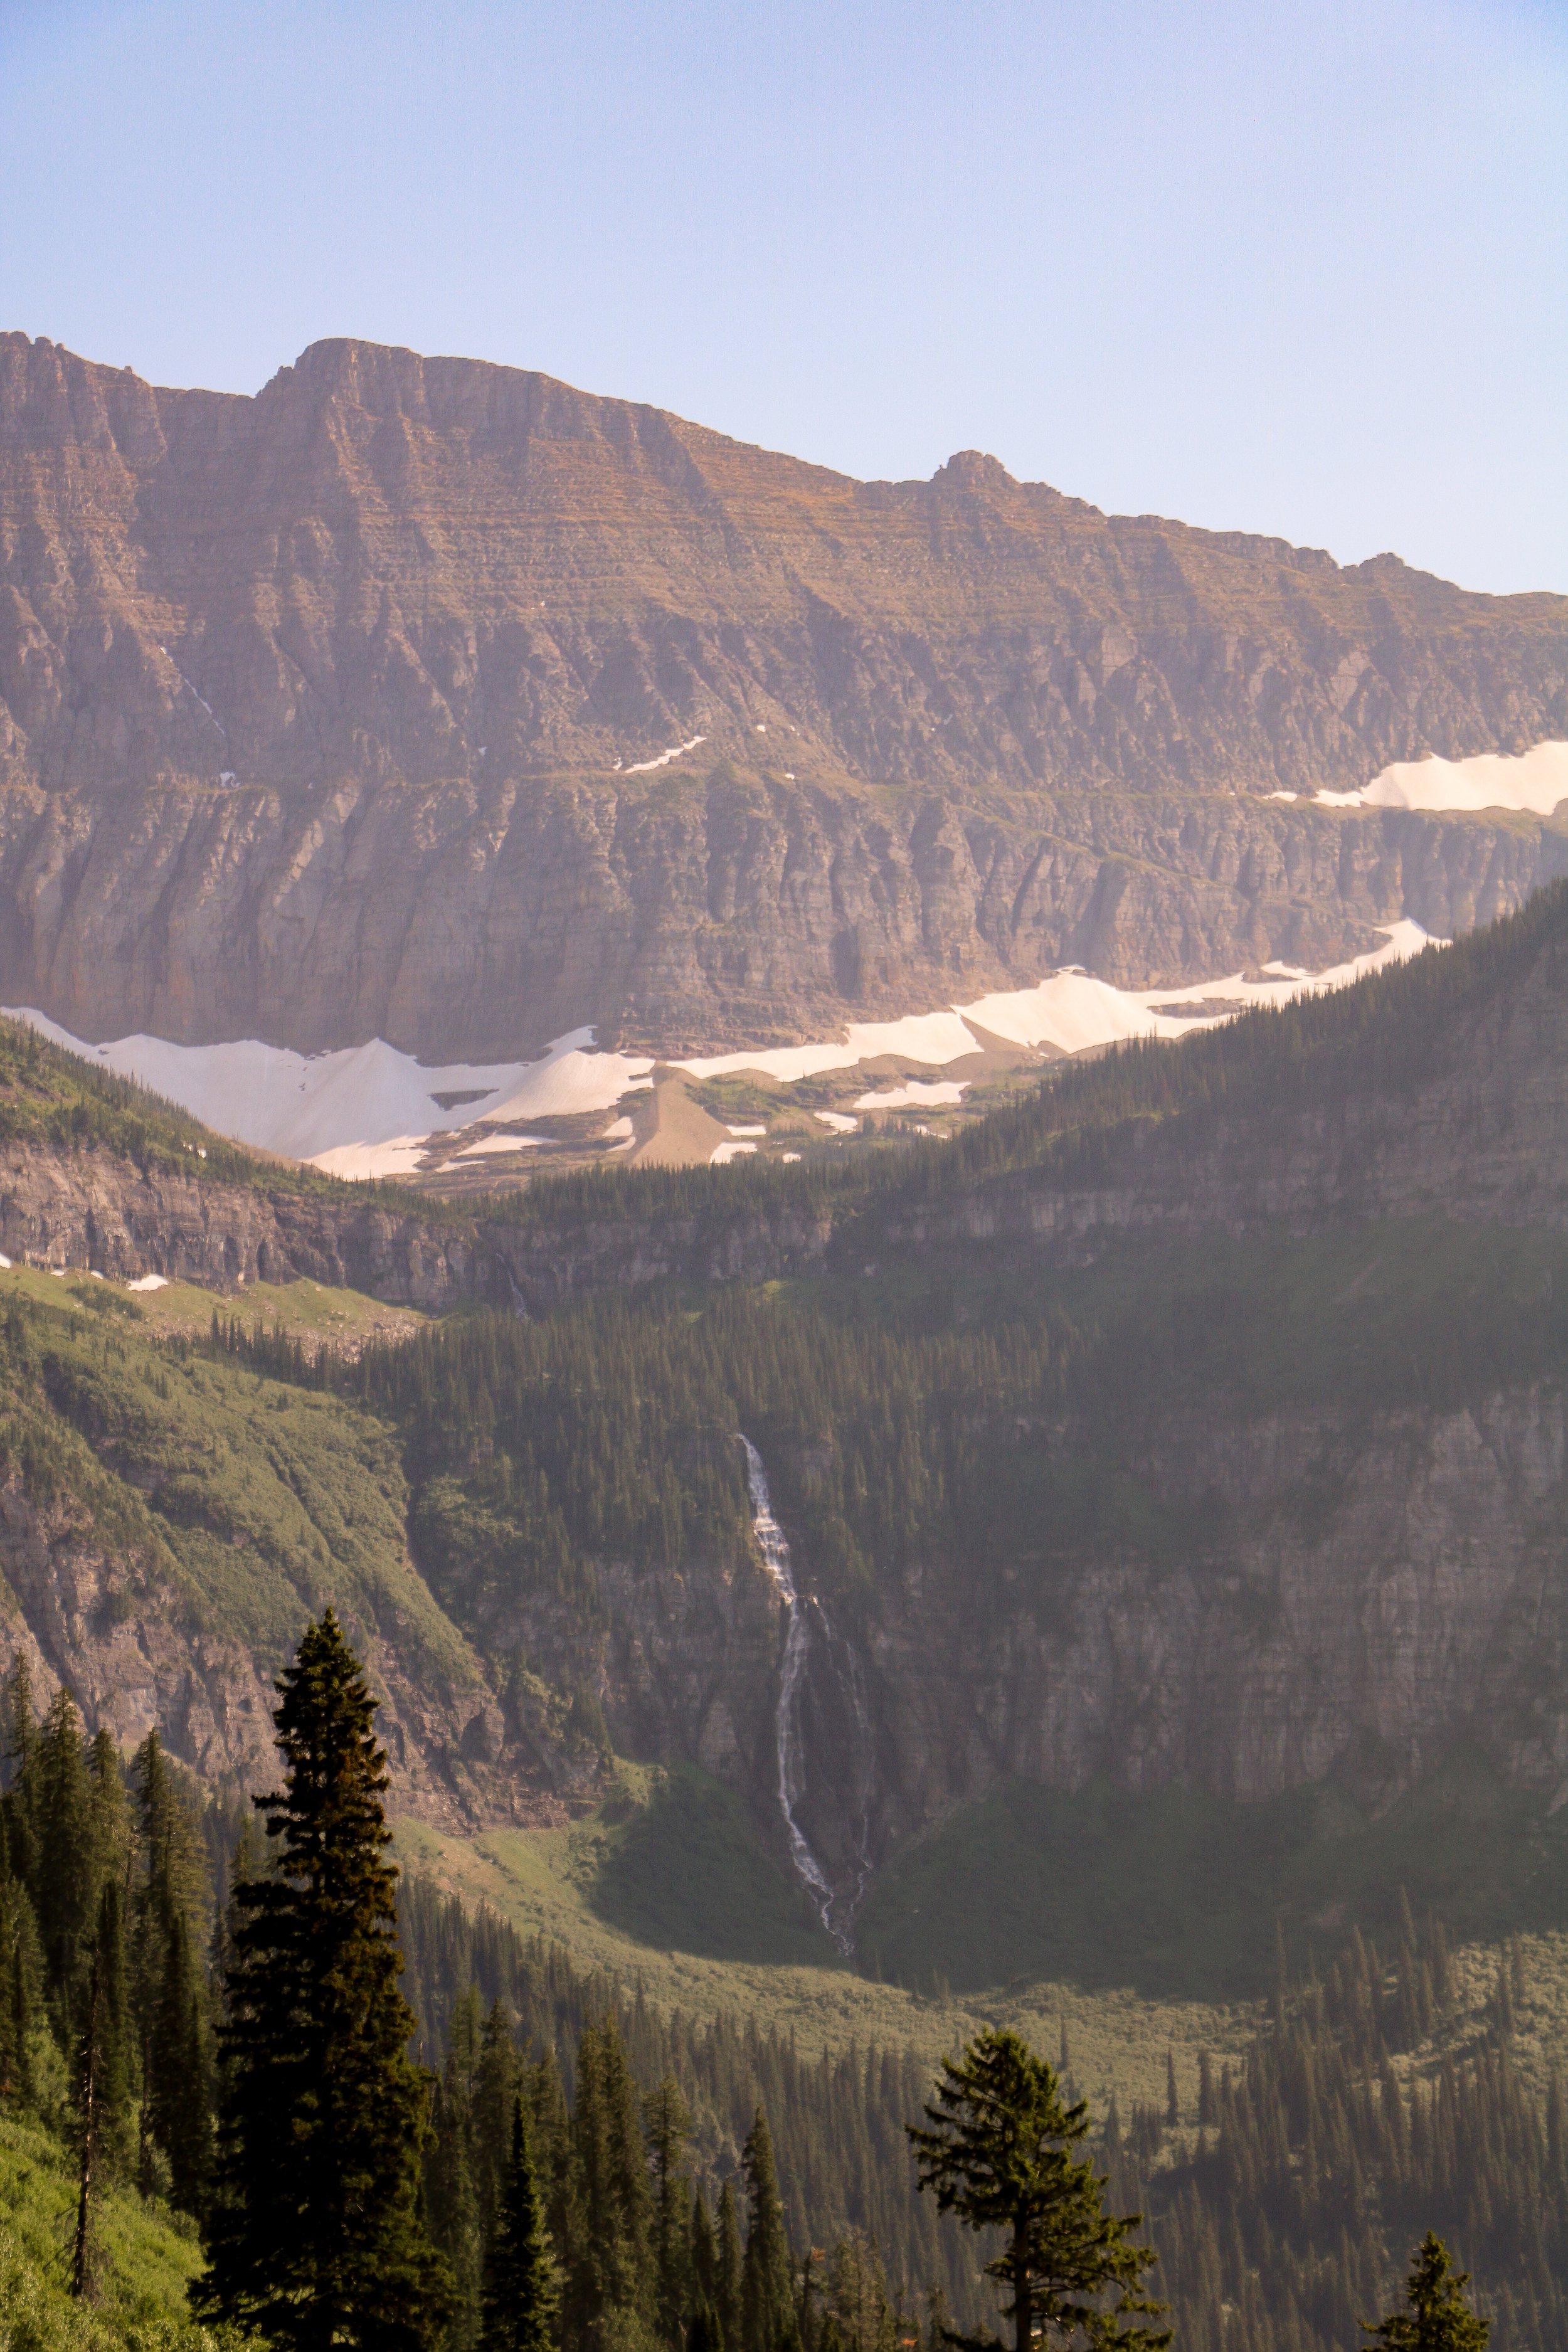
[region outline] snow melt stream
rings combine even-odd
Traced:
[[[804,1748],[800,1721],[800,1695],[810,1639],[805,1608],[795,1588],[788,1543],[773,1514],[764,1465],[755,1445],[742,1433],[755,1535],[768,1572],[785,1606],[788,1622],[779,1696],[775,1712],[775,1740],[778,1771],[778,1800],[794,1865],[827,1932],[847,1954],[850,1948],[848,1934],[833,1923],[834,1893],[821,1864],[799,1826],[795,1811],[804,1786]]]

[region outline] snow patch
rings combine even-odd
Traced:
[[[858,1131],[859,1123],[858,1118],[829,1111],[819,1110],[813,1114],[820,1122],[836,1133],[843,1134]]]
[[[591,1051],[595,1030],[584,1026],[556,1039],[538,1061],[426,1066],[381,1040],[311,1056],[251,1040],[201,1046],[178,1045],[141,1034],[92,1048],[32,1008],[2,1008],[50,1039],[162,1094],[219,1132],[247,1144],[310,1161],[330,1172],[358,1177],[408,1172],[425,1139],[485,1120],[510,1121],[612,1108],[631,1087],[648,1083],[651,1059]],[[469,1099],[442,1109],[437,1095],[465,1095]]]
[[[710,1165],[723,1165],[741,1156],[756,1153],[757,1147],[754,1142],[731,1139],[718,1144],[710,1153]]]
[[[623,772],[629,775],[661,770],[674,760],[698,747],[708,739],[699,733],[687,741],[668,749],[659,755],[647,761],[629,764]]]
[[[461,1148],[453,1157],[458,1160],[468,1160],[508,1153],[542,1145],[547,1139],[539,1136],[495,1133],[485,1135]]]
[[[154,1292],[169,1286],[168,1278],[157,1273],[152,1273],[127,1282],[126,1287],[129,1291],[140,1293]]]
[[[310,1164],[322,1171],[348,1181],[391,1178],[411,1174],[418,1169],[429,1148],[428,1137],[405,1135],[374,1144],[353,1143],[334,1147],[311,1156]]]
[[[677,1066],[701,1078],[755,1069],[787,1084],[888,1055],[938,1066],[978,1051],[978,1042],[956,1012],[951,1009],[880,1023],[849,1024],[842,1041],[688,1059]]]
[[[1315,795],[1319,804],[1443,812],[1475,812],[1495,808],[1549,816],[1568,795],[1568,741],[1546,741],[1521,755],[1480,754],[1451,761],[1435,755],[1417,761],[1392,763],[1362,790],[1345,793],[1323,791]]]
[[[862,1111],[910,1107],[934,1107],[960,1103],[968,1082],[934,1082],[915,1080],[888,1091],[868,1093],[856,1099],[853,1108]]]

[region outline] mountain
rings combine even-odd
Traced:
[[[1115,518],[965,452],[924,483],[862,483],[536,374],[346,341],[317,343],[254,398],[157,388],[40,341],[4,335],[0,336],[0,988],[88,1039],[142,1031],[190,1042],[253,1036],[312,1051],[380,1036],[427,1058],[510,1056],[591,1022],[602,1039],[665,1051],[777,1041],[1035,979],[1068,961],[1124,983],[1193,981],[1279,958],[1315,967],[1375,944],[1373,926],[1406,915],[1445,937],[1509,910],[1568,859],[1553,820],[1329,806],[1267,795],[1356,790],[1394,761],[1513,751],[1568,734],[1568,599],[1473,596],[1384,557],[1343,570],[1321,551],[1146,517]]]
[[[936,1966],[955,1989],[1053,1973],[1213,1993],[1258,1980],[1277,1914],[1331,1944],[1348,1918],[1386,1927],[1399,1885],[1464,1929],[1562,1928],[1568,1637],[1568,1243],[1556,1181],[1568,1114],[1568,885],[1502,924],[1325,998],[1247,1016],[1225,1031],[1071,1064],[953,1143],[877,1150],[841,1164],[597,1172],[499,1199],[441,1204],[256,1162],[118,1081],[15,1030],[3,1066],[8,1191],[35,1203],[4,1238],[78,1274],[3,1271],[5,1636],[128,1740],[160,1718],[176,1751],[220,1781],[259,1770],[267,1683],[307,1612],[331,1598],[368,1652],[395,1727],[401,1804],[447,1831],[561,1822],[645,1772],[642,1892],[602,1895],[662,1949],[687,1949],[679,1871],[731,1870],[738,1837],[791,1882],[779,1790],[779,1707],[795,1710],[794,1818],[831,1891],[828,1927],[910,1981]],[[1050,1898],[1058,1870],[1112,1874],[1122,1849],[1156,1855],[1168,1913],[1157,1937],[1135,1906],[1088,1958]],[[372,1290],[463,1314],[378,1333],[351,1299],[315,1286],[352,1267]],[[792,1564],[784,1581],[760,1551],[741,1434],[755,1446]],[[130,1294],[147,1265],[215,1286]],[[780,1679],[790,1577],[800,1672]],[[52,1198],[65,1202],[47,1253],[36,1246]],[[1214,1893],[1215,1839],[1237,1868]],[[208,1332],[220,1291],[239,1318]]]

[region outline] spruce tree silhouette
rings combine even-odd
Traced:
[[[385,1857],[385,1759],[373,1734],[374,1706],[359,1664],[331,1610],[307,1631],[280,1684],[275,1723],[286,1772],[283,1792],[255,1800],[277,1847],[270,1873],[237,1887],[232,1955],[226,1973],[216,2173],[204,2230],[210,2269],[191,2289],[198,2312],[263,2333],[280,2352],[326,2352],[326,2347],[374,2347],[376,2352],[421,2352],[437,2340],[452,2303],[446,2265],[428,2242],[421,2215],[419,2155],[426,2101],[425,2084],[406,2052],[415,2020],[397,1986],[402,1962],[395,1937],[395,1869]]]
[[[985,2031],[956,2060],[945,2059],[925,2127],[906,2126],[922,2189],[935,2191],[940,2210],[952,2212],[972,2229],[1002,2231],[1006,2242],[984,2272],[1007,2290],[1017,2352],[1052,2344],[1135,2345],[1144,2352],[1163,2352],[1172,2334],[1154,2326],[1164,2309],[1142,2293],[1142,2279],[1156,2257],[1131,2236],[1142,2217],[1108,2214],[1092,2158],[1075,2159],[1074,2150],[1089,2128],[1085,2104],[1064,2105],[1058,2074],[1012,2032]],[[949,2343],[989,2352],[996,2339],[944,2333]]]
[[[1362,2323],[1373,2342],[1388,2352],[1483,2352],[1489,2340],[1490,2327],[1463,2298],[1470,2274],[1455,2272],[1446,2244],[1429,2231],[1415,2254],[1405,2293],[1406,2311],[1391,2315],[1380,2323]]]

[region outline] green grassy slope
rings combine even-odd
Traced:
[[[268,1379],[235,1361],[161,1334],[138,1304],[110,1285],[0,1276],[0,1466],[19,1470],[35,1502],[62,1504],[124,1567],[119,1606],[127,1616],[148,1607],[250,1647],[271,1666],[311,1614],[331,1601],[351,1624],[368,1631],[394,1623],[412,1664],[449,1684],[478,1681],[478,1662],[406,1560],[406,1488],[395,1434],[376,1416],[337,1397]]]
[[[194,2231],[183,2218],[124,2191],[110,2190],[98,2218],[93,2305],[75,2303],[68,2292],[75,2217],[75,2189],[63,2144],[36,2125],[0,2114],[0,2352],[212,2352],[232,2341],[226,2332],[196,2327],[186,2318],[186,2286],[203,2265]]]

